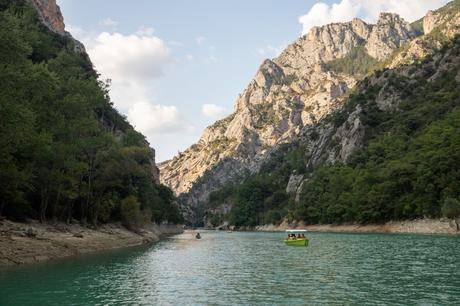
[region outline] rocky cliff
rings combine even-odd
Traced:
[[[74,43],[74,48],[75,52],[85,54],[87,53],[83,44],[77,40],[73,38],[71,34],[65,30],[65,25],[63,16],[59,6],[57,5],[56,0],[26,0],[33,5],[37,11],[40,18],[44,25],[48,27],[48,29],[57,34],[70,38]]]
[[[408,44],[394,52],[384,63],[383,72],[376,73],[371,75],[363,81],[357,83],[356,92],[366,93],[370,88],[379,88],[375,98],[375,104],[379,111],[393,113],[399,111],[399,104],[403,99],[405,87],[413,87],[420,86],[421,80],[427,80],[427,84],[434,84],[444,73],[457,70],[460,63],[460,58],[458,54],[458,39],[455,43],[455,39],[460,33],[460,2],[456,1],[434,12],[430,11],[423,19],[424,35],[414,39]],[[343,123],[337,126],[332,122],[322,122],[316,125],[306,126],[301,130],[299,140],[306,148],[306,155],[307,175],[302,176],[292,173],[286,190],[288,194],[295,195],[295,200],[298,201],[304,185],[309,182],[312,171],[321,164],[346,163],[350,155],[357,149],[363,147],[366,130],[366,125],[362,122],[367,110],[358,105],[349,111]],[[452,44],[452,40],[454,45],[453,49],[446,48],[446,44]],[[460,83],[460,74],[456,73],[455,80]]]
[[[64,35],[65,33],[65,28],[64,19],[61,12],[60,7],[57,5],[56,0],[30,0],[31,3],[36,7],[40,17],[44,24],[51,30],[56,33]]]
[[[404,65],[412,64],[425,57],[432,54],[442,46],[442,44],[458,35],[460,28],[460,5],[458,1],[453,1],[444,7],[436,11],[429,11],[422,20],[424,35],[413,40],[398,52],[391,57],[387,63],[388,68],[392,68]]]
[[[410,42],[416,35],[409,24],[395,14],[383,13],[375,25],[366,23],[359,19],[344,23],[337,23],[315,28],[287,47],[280,56],[272,60],[265,60],[258,70],[254,78],[236,100],[235,113],[207,128],[198,142],[182,153],[171,160],[160,165],[161,173],[161,181],[181,196],[184,207],[188,209],[206,200],[209,194],[229,181],[237,181],[249,173],[257,172],[261,164],[279,144],[290,142],[299,135],[303,128],[317,124],[327,115],[341,107],[346,96],[362,75],[337,72],[329,68],[328,63],[334,60],[344,58],[352,51],[364,47],[365,55],[376,61],[384,60],[396,49]]]
[[[316,223],[382,222],[424,217],[438,218],[442,215],[448,218],[455,218],[457,213],[452,213],[446,208],[453,206],[460,207],[458,188],[452,188],[448,186],[459,181],[457,164],[460,141],[458,137],[459,122],[460,44],[459,35],[460,1],[455,1],[441,9],[429,14],[417,24],[425,24],[424,35],[416,38],[389,54],[386,59],[377,63],[368,62],[375,66],[367,76],[358,81],[350,94],[343,96],[343,105],[320,121],[303,126],[297,138],[273,151],[258,171],[237,184],[226,184],[200,205],[198,222],[211,227],[230,225],[252,227],[258,224],[286,224],[292,221]],[[360,65],[366,47],[361,44],[359,53],[351,52],[341,59],[326,63],[333,71],[346,64],[342,71],[356,72],[353,66]]]

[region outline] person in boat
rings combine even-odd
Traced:
[[[305,239],[306,238],[304,234],[302,232],[301,237],[303,239]]]

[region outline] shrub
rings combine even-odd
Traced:
[[[282,218],[282,214],[280,211],[276,210],[271,210],[267,212],[264,218],[264,224],[279,224]]]
[[[135,196],[130,196],[122,200],[120,208],[121,210],[121,217],[123,225],[130,229],[137,229],[143,225],[143,219],[140,208],[140,204]]]
[[[365,46],[362,45],[355,47],[347,54],[344,57],[336,59],[326,63],[327,67],[331,70],[340,73],[345,73],[351,75],[365,75],[373,71],[377,66],[378,60],[370,56],[367,52]]]
[[[441,211],[443,216],[449,218],[455,218],[460,217],[460,201],[456,199],[452,198],[446,198],[442,206]]]

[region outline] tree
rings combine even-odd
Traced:
[[[442,206],[442,212],[443,216],[448,218],[452,218],[452,219],[460,217],[460,202],[458,199],[450,198],[446,198],[443,203]]]

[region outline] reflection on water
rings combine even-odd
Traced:
[[[284,233],[230,233],[209,231],[202,233],[202,240],[197,240],[191,232],[167,239],[149,247],[143,247],[25,267],[16,268],[0,272],[0,305],[117,305],[121,304],[154,305],[306,305],[324,304],[395,305],[460,305],[460,237],[436,236],[356,234],[310,234],[311,242],[308,248],[285,246],[282,241]]]

